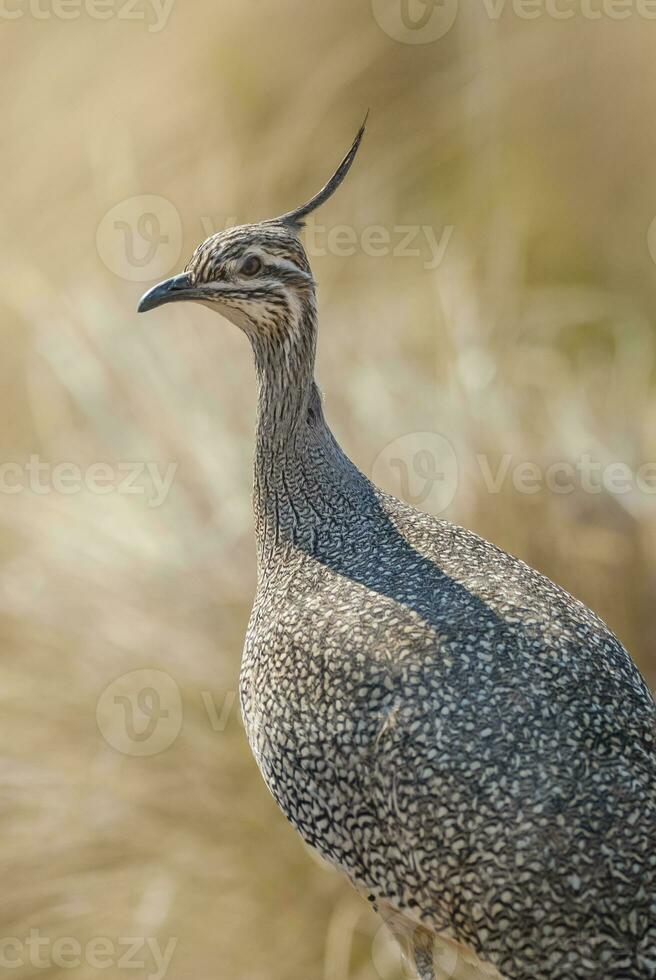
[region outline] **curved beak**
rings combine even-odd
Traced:
[[[192,298],[192,284],[188,273],[183,273],[165,280],[154,286],[141,297],[137,308],[140,313],[145,312],[167,303],[185,300]]]

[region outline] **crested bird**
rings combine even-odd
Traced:
[[[140,300],[139,312],[182,300],[205,304],[244,331],[252,347],[258,390],[253,493],[258,577],[240,671],[240,703],[249,742],[269,792],[307,843],[343,872],[387,922],[421,980],[449,977],[566,980],[656,978],[656,703],[626,649],[593,611],[538,572],[468,530],[421,512],[378,489],[345,454],[327,425],[314,372],[317,319],[315,283],[301,239],[304,218],[330,198],[350,169],[363,136],[364,125],[329,182],[309,202],[276,218],[221,231],[200,244],[184,271],[151,288]]]

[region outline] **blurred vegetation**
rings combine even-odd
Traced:
[[[255,578],[250,497],[254,388],[248,345],[233,327],[199,306],[171,307],[139,319],[134,307],[147,282],[130,281],[106,266],[96,236],[106,212],[135,195],[164,196],[181,217],[179,270],[209,228],[271,216],[310,196],[340,158],[368,105],[372,110],[367,138],[349,181],[316,219],[327,228],[416,225],[452,231],[442,264],[429,270],[426,255],[315,255],[322,323],[318,372],[331,422],[344,447],[368,474],[387,443],[409,432],[441,432],[457,451],[459,491],[444,516],[470,527],[544,571],[598,611],[630,649],[652,686],[656,683],[656,496],[643,493],[518,493],[508,480],[497,495],[486,490],[477,460],[574,464],[584,456],[637,468],[656,459],[656,288],[647,232],[656,213],[654,94],[656,23],[640,19],[519,19],[509,8],[495,21],[482,3],[468,4],[445,37],[426,45],[401,44],[381,31],[368,3],[305,4],[298,0],[178,3],[158,33],[139,20],[21,16],[1,24],[4,187],[1,228],[2,460],[23,463],[30,457],[85,466],[139,460],[178,465],[171,493],[159,508],[129,493],[0,493],[0,578],[2,785],[0,937],[25,937],[33,927],[45,936],[178,938],[169,978],[247,977],[251,980],[390,980],[399,974],[363,902],[306,850],[270,800],[249,753],[235,707],[221,731],[211,724],[206,704],[230,705]],[[185,722],[173,746],[147,758],[123,756],[103,740],[96,721],[96,700],[115,677],[146,666],[168,673],[181,690]],[[118,977],[121,967],[65,969],[16,967],[12,977]]]

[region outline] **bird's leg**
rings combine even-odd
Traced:
[[[433,963],[433,958],[431,952],[420,948],[415,948],[415,962],[419,980],[437,980],[434,970]]]

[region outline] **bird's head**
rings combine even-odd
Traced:
[[[349,151],[327,184],[307,203],[277,218],[254,224],[234,227],[211,236],[196,249],[184,272],[160,283],[145,293],[137,307],[141,313],[170,302],[194,301],[211,307],[245,331],[253,339],[265,337],[269,340],[283,335],[288,325],[297,322],[303,310],[314,306],[314,282],[307,257],[299,237],[305,218],[333,194],[348,172],[359,147],[364,131],[363,123]]]

